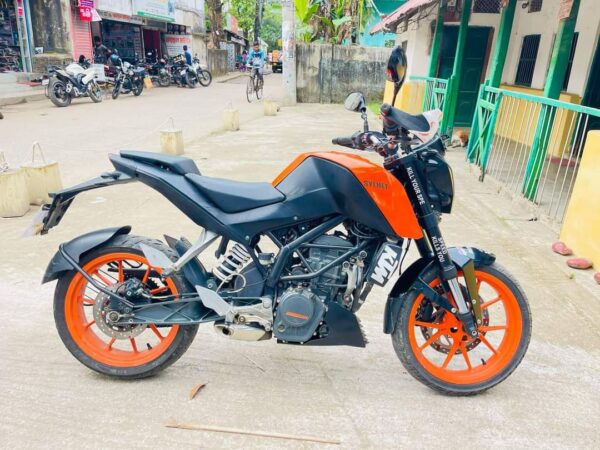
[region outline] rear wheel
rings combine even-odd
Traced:
[[[54,78],[50,82],[48,89],[49,98],[54,105],[58,107],[65,107],[69,106],[71,102],[71,98],[70,94],[66,90],[66,84],[62,81],[58,79]]]
[[[161,87],[167,87],[171,85],[170,75],[166,73],[159,73],[158,78],[158,82]]]
[[[198,80],[198,79],[195,73],[186,72],[185,77],[185,83],[190,89],[196,88]]]
[[[483,322],[478,328],[480,333],[476,339],[471,338],[464,330],[461,322],[452,315],[416,291],[408,292],[402,302],[392,338],[394,348],[400,360],[410,374],[429,387],[449,395],[471,395],[481,393],[506,379],[519,365],[527,350],[531,335],[531,315],[527,300],[519,285],[505,269],[495,264],[476,270],[476,277],[482,304]],[[421,278],[442,296],[443,292],[436,269],[432,269]],[[464,286],[464,280],[460,274],[459,282]]]
[[[96,290],[79,272],[71,271],[60,277],[56,288],[54,302],[54,316],[58,332],[67,349],[84,365],[100,373],[120,378],[143,378],[156,374],[172,364],[182,356],[195,337],[199,325],[157,326],[153,324],[145,325],[116,325],[107,320],[106,312],[110,306],[110,297]],[[140,244],[144,243],[168,255],[173,260],[177,260],[174,252],[159,241],[133,236],[119,236],[103,247],[90,251],[82,261],[83,270],[110,290],[117,290],[127,279],[138,278],[150,294],[165,296],[192,292],[192,288],[178,275],[171,276],[163,282],[160,278],[160,269],[151,267],[140,249]]]
[[[264,82],[262,78],[257,76],[257,79],[255,89],[257,99],[259,100],[262,98],[263,94],[263,88]]]

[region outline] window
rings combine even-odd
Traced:
[[[536,12],[540,12],[542,8],[542,6],[543,0],[530,0],[529,4],[529,8],[528,12],[531,13]]]
[[[475,0],[473,7],[473,13],[490,13],[495,14],[500,13],[501,0]]]
[[[542,35],[537,34],[533,35],[526,35],[524,37],[515,80],[515,84],[530,87],[531,85],[535,68],[541,36]]]
[[[565,91],[567,90],[569,82],[575,54],[578,40],[579,33],[575,32],[574,34],[570,52],[567,66],[565,74],[565,78],[563,83],[562,90]]]

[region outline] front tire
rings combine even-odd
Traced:
[[[119,97],[121,90],[121,84],[120,82],[116,82],[112,92],[112,99],[115,100]]]
[[[495,263],[490,266],[477,269],[476,275],[483,314],[483,323],[479,326],[480,336],[472,340],[464,331],[461,324],[454,316],[428,300],[414,289],[407,292],[402,300],[392,337],[393,346],[400,360],[409,373],[418,380],[433,389],[448,395],[461,396],[478,394],[491,388],[503,381],[518,367],[526,352],[530,341],[532,325],[530,309],[525,295],[518,283],[504,268]],[[421,278],[442,295],[441,283],[437,268],[432,268]],[[459,282],[464,286],[464,280],[459,272]]]
[[[94,103],[97,103],[102,102],[103,96],[103,92],[99,85],[94,81],[93,80],[88,88],[89,92],[89,96]]]
[[[132,91],[135,97],[136,96],[140,96],[144,88],[144,84],[143,80],[139,80],[133,83],[132,84]]]
[[[54,317],[59,336],[72,355],[90,369],[109,376],[125,379],[133,379],[149,377],[165,369],[179,359],[188,348],[196,335],[198,325],[177,325],[165,327],[158,327],[152,324],[148,325],[114,326],[104,321],[103,308],[108,300],[90,287],[86,279],[76,271],[69,271],[60,277],[57,284],[54,301]],[[116,237],[104,246],[90,251],[81,262],[82,268],[97,281],[109,287],[116,287],[126,279],[133,277],[139,278],[151,293],[159,295],[175,295],[194,291],[181,276],[176,274],[161,282],[159,269],[150,267],[139,245],[143,243],[164,253],[174,261],[178,258],[174,251],[157,240],[128,235]]]
[[[211,84],[212,80],[212,76],[210,72],[207,70],[201,70],[200,74],[199,75],[199,82],[202,86],[207,87]]]

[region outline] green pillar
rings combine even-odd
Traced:
[[[443,32],[444,18],[447,7],[447,3],[446,0],[441,0],[440,2],[434,35],[431,50],[429,67],[428,72],[428,77],[436,77],[439,59],[441,48],[441,44]]]
[[[517,0],[508,0],[507,6],[503,8],[492,58],[490,73],[484,84],[480,87],[480,91],[478,97],[478,104],[484,93],[483,90],[487,86],[498,88],[500,86],[508,49],[509,45],[516,8]],[[467,153],[467,159],[471,162],[475,162],[477,156],[475,150],[475,146],[480,141],[475,138],[479,136],[478,105],[473,117],[470,134],[472,137],[469,141]],[[493,127],[490,127],[485,133],[493,133]],[[486,134],[481,142],[489,142]],[[487,154],[483,154],[484,158],[487,160]]]
[[[580,0],[573,0],[571,12],[568,18],[560,22],[559,28],[555,40],[544,90],[544,97],[558,99],[560,95],[565,76],[573,40],[578,13]],[[528,199],[533,200],[537,189],[549,141],[550,133],[543,133],[543,130],[551,130],[555,114],[545,107],[546,114],[540,114],[527,165],[523,188],[523,192]]]
[[[453,73],[448,82],[448,92],[444,112],[444,120],[442,129],[450,136],[453,130],[457,104],[459,84],[461,79],[464,53],[466,45],[468,30],[468,26],[472,5],[472,0],[463,0],[457,46],[456,51],[453,69]]]
[[[497,88],[500,86],[510,40],[515,13],[517,0],[509,0],[507,6],[503,8],[492,60],[491,70],[488,78],[490,86]]]

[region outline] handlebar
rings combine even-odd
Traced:
[[[355,141],[354,143],[353,137],[340,137],[332,139],[332,144],[337,145],[343,146],[351,148],[356,148]]]

